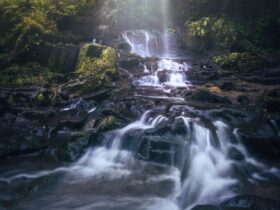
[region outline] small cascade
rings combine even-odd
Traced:
[[[185,160],[186,164],[184,169],[186,175],[182,185],[182,193],[179,198],[179,202],[181,206],[190,208],[198,204],[220,202],[226,198],[234,195],[233,186],[239,181],[231,176],[232,160],[228,159],[227,154],[230,148],[228,132],[228,128],[227,125],[220,121],[213,122],[213,126],[216,126],[216,131],[213,131],[200,125],[196,120],[184,117],[180,117],[184,122],[189,133],[189,137],[192,142]]]
[[[133,84],[138,87],[144,87],[142,86],[153,87],[159,87],[165,89],[180,87],[188,88],[189,84],[189,81],[187,80],[186,73],[189,69],[189,65],[185,62],[181,64],[170,59],[161,59],[158,63],[158,69],[154,72],[151,74],[146,75],[139,79],[134,81]]]
[[[159,57],[158,66],[156,70],[148,70],[144,64],[144,71],[145,75],[138,79],[132,82],[137,87],[153,87],[160,88],[165,91],[168,91],[175,88],[188,88],[190,84],[187,78],[186,73],[190,67],[185,61],[181,61],[172,55],[167,53],[170,49],[166,49],[168,41],[170,35],[166,32],[159,35],[159,33],[153,34],[147,31],[143,30],[136,31],[127,31],[123,33],[123,37],[126,42],[131,46],[131,52],[138,55],[142,57],[150,57],[152,56]]]

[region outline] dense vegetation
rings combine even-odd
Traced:
[[[77,36],[73,34],[70,27],[75,17],[87,12],[95,4],[95,0],[71,0],[67,1],[53,0],[0,0],[0,23],[1,27],[0,32],[0,69],[6,69],[1,72],[1,78],[0,83],[5,85],[8,81],[12,85],[21,85],[28,84],[32,81],[48,82],[53,74],[48,72],[48,68],[52,68],[51,55],[60,48],[77,40]],[[14,77],[18,74],[19,78],[11,79],[12,74]],[[18,66],[23,66],[22,68]]]
[[[180,12],[178,16],[176,13],[176,18],[184,22],[188,31],[188,38],[194,38],[198,40],[201,48],[208,49],[218,48],[241,52],[246,51],[254,52],[259,51],[276,51],[280,49],[280,2],[277,0],[271,0],[269,1],[263,0],[188,0],[184,1],[180,0],[176,0],[176,4]],[[184,8],[183,10],[179,8]]]
[[[54,37],[62,36],[70,32],[68,31],[64,31],[65,25],[67,18],[75,16],[80,13],[85,11],[89,4],[93,4],[95,2],[91,0],[74,0],[68,1],[50,0],[2,0],[0,3],[0,22],[1,26],[0,37],[1,37],[0,42],[1,56],[6,63],[13,59],[20,62],[36,59],[36,50],[43,45],[51,45],[55,41],[56,41]]]

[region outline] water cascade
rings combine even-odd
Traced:
[[[173,104],[163,107],[158,107],[145,112],[140,118],[119,129],[108,131],[102,134],[102,140],[100,145],[88,149],[80,159],[69,166],[45,172],[26,174],[18,174],[11,177],[1,177],[0,182],[10,183],[24,179],[35,179],[53,176],[62,181],[51,191],[43,191],[41,198],[33,197],[19,204],[22,208],[33,209],[37,206],[42,206],[42,209],[68,209],[74,206],[78,209],[118,210],[122,209],[131,210],[189,210],[197,204],[215,204],[242,192],[242,182],[248,184],[252,183],[265,182],[267,177],[272,176],[276,179],[279,175],[279,169],[262,163],[253,158],[243,145],[239,133],[239,128],[228,120],[234,114],[224,117],[216,117],[221,111],[216,109],[202,110],[184,105],[178,105],[176,100]],[[164,92],[181,89],[187,89],[192,85],[186,76],[191,64],[181,55],[176,55],[170,43],[174,39],[168,29],[169,25],[169,11],[171,0],[162,0],[160,6],[163,22],[162,31],[156,30],[152,31],[144,29],[134,30],[128,29],[122,33],[122,39],[131,46],[131,52],[143,58],[143,75],[138,78],[133,78],[132,82],[135,88],[143,88],[147,87]],[[237,170],[243,167],[250,167],[250,171],[241,178]],[[146,61],[147,57],[156,60],[156,69],[151,68]],[[89,113],[98,112],[99,107],[94,107]],[[234,111],[225,109],[225,113],[231,113]],[[149,97],[149,93],[143,96]]]

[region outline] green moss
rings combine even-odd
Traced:
[[[255,55],[251,53],[240,53],[234,52],[236,53],[231,53],[227,55],[217,56],[213,58],[214,62],[222,68],[222,69],[227,70],[231,70],[239,72],[250,72],[255,70],[259,70],[265,66],[265,59],[258,55]]]
[[[77,66],[77,71],[81,76],[85,76],[84,75],[93,77],[95,81],[93,84],[85,85],[89,87],[88,88],[92,89],[91,87],[97,88],[98,87],[102,85],[105,85],[113,81],[117,76],[116,57],[116,51],[112,48],[100,45],[94,44],[87,44],[81,49]]]
[[[48,89],[42,90],[38,92],[36,96],[33,98],[33,102],[37,105],[46,106],[55,104],[57,100],[57,92],[55,88],[50,88]]]

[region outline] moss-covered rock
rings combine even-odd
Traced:
[[[236,52],[225,55],[217,56],[213,58],[214,62],[223,69],[226,70],[230,70],[238,72],[244,72],[244,73],[262,69],[266,66],[266,59],[258,55],[255,55],[251,53],[240,53]]]
[[[81,73],[82,74],[86,73],[87,74],[99,74],[111,72],[111,73],[115,73],[116,71],[116,52],[113,48],[97,44],[87,44],[82,47],[80,53],[77,68],[77,72]]]
[[[111,82],[116,78],[118,74],[116,62],[117,62],[116,52],[113,48],[100,45],[96,44],[87,44],[81,49],[77,66],[77,72],[81,75],[89,75],[93,77],[95,77],[95,83],[97,83],[93,85],[97,86],[105,85]]]
[[[66,93],[71,97],[78,97],[82,95],[93,93],[95,91],[99,90],[106,85],[110,85],[118,76],[118,72],[116,62],[116,52],[113,48],[96,44],[86,44],[81,48],[76,69],[76,75],[75,79],[71,80],[66,83],[61,85],[59,88],[60,93]]]
[[[117,121],[115,117],[113,116],[109,116],[107,117],[102,120],[101,121],[98,126],[98,130],[102,132],[112,129],[114,129],[116,124],[116,120]]]

